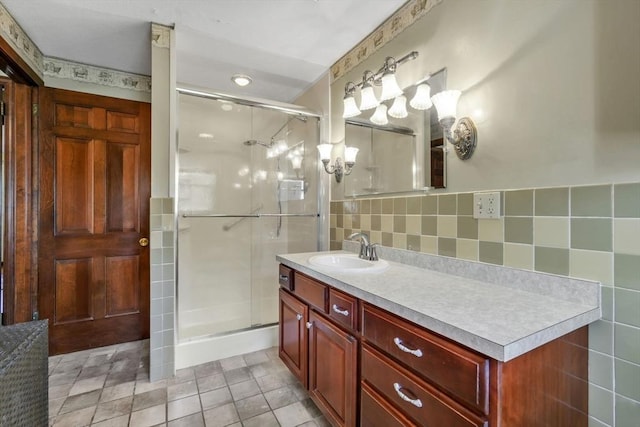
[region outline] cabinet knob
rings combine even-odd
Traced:
[[[279,280],[283,282],[287,282],[289,281],[289,277],[288,275],[280,274],[279,276]]]
[[[422,357],[423,353],[420,349],[416,349],[414,350],[404,346],[401,339],[397,337],[395,337],[393,341],[396,346],[402,351],[413,355],[417,357]]]
[[[307,329],[312,329],[310,328],[314,325],[313,324],[312,322],[307,322],[306,325]]]
[[[406,395],[401,391],[402,387],[399,383],[394,383],[393,385],[396,392],[401,399],[412,404],[413,405],[419,408],[423,407],[421,400],[417,398],[416,399],[412,399]]]
[[[296,317],[299,322],[303,317],[302,314],[297,314]]]

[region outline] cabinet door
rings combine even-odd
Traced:
[[[308,384],[307,380],[308,366],[308,336],[306,326],[308,319],[308,306],[297,299],[282,289],[279,290],[279,356],[284,363],[307,389]]]
[[[311,311],[309,316],[311,327],[309,331],[309,392],[313,399],[333,425],[340,426],[355,426],[357,411],[356,407],[357,397],[357,340],[352,336],[338,328],[327,319]]]

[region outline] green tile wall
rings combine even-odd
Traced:
[[[446,194],[337,201],[331,203],[330,227],[331,249],[340,249],[343,237],[354,231],[368,232],[372,241],[386,246],[507,266],[601,281],[603,285],[602,298],[603,319],[590,326],[590,373],[589,398],[590,426],[620,426],[640,417],[640,241],[638,228],[640,224],[640,182],[623,184],[512,190],[502,192],[502,218],[498,220],[477,220],[472,217],[473,193]]]

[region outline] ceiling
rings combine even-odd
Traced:
[[[331,65],[369,34],[407,0],[0,0],[45,56],[57,58],[144,75],[151,75],[150,22],[175,26],[176,38],[177,76],[179,84],[197,86],[233,95],[255,97],[287,102],[292,101],[325,73]],[[245,88],[236,87],[229,79],[235,73],[249,74],[254,82]]]

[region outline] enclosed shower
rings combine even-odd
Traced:
[[[182,363],[176,360],[178,366],[204,360],[192,358],[199,352],[207,352],[207,360],[224,357],[276,344],[278,315],[278,267],[275,257],[278,253],[314,251],[318,250],[318,171],[315,148],[319,140],[319,117],[300,108],[252,102],[220,95],[178,90],[177,198],[178,246],[177,322],[178,340],[176,359],[190,359]]]

